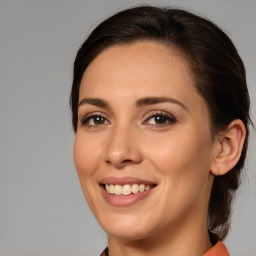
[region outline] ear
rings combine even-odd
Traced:
[[[211,173],[217,176],[226,174],[228,172],[236,165],[240,158],[243,147],[244,142],[246,135],[246,129],[242,121],[237,119],[231,122],[225,131],[220,134],[217,139],[216,154],[214,160],[211,167]]]

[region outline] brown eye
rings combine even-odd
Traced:
[[[97,117],[92,117],[91,120],[91,122],[89,122],[90,126],[92,121],[94,125],[98,125],[106,123],[105,122],[105,118],[104,118],[100,116],[95,116]]]
[[[154,120],[156,124],[164,124],[168,121],[166,117],[162,116],[155,116],[154,119],[156,120]]]
[[[165,125],[172,124],[176,122],[176,119],[174,117],[164,114],[157,114],[155,115],[154,115],[147,119],[147,123],[151,125]]]
[[[81,119],[81,121],[80,121],[82,126],[93,127],[102,125],[109,124],[109,121],[104,117],[98,114],[92,114],[88,115]]]

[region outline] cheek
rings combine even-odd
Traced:
[[[209,152],[206,148],[210,146],[203,143],[195,136],[191,137],[187,137],[183,135],[182,137],[177,135],[171,140],[163,141],[162,143],[158,140],[158,146],[155,145],[154,151],[157,153],[151,155],[152,163],[161,174],[164,186],[162,188],[162,210],[167,212],[173,214],[173,218],[179,216],[183,213],[188,212],[192,209],[203,209],[207,204],[208,200],[209,188],[208,184],[209,180]]]
[[[147,154],[150,154],[152,159],[154,159],[155,164],[160,165],[164,169],[168,169],[170,170],[176,166],[185,167],[193,166],[194,164],[199,165],[210,158],[205,159],[206,156],[210,154],[209,142],[198,137],[199,136],[190,132],[191,133],[183,133],[179,134],[175,133],[166,136],[152,137],[150,142],[146,145],[147,150]]]
[[[175,136],[170,135],[163,138],[153,139],[151,141],[151,146],[148,146],[147,154],[151,156],[147,158],[150,159],[156,170],[160,172],[169,190],[182,190],[182,193],[197,193],[196,188],[200,189],[207,184],[210,167],[211,144],[207,136],[203,139],[195,133],[189,132],[175,133]]]
[[[101,154],[100,149],[101,151],[101,146],[97,144],[97,140],[89,139],[88,136],[84,136],[81,132],[77,132],[75,139],[74,146],[74,151],[73,153],[74,161],[79,177],[82,176],[86,176],[94,173],[97,167],[98,160]]]
[[[95,203],[97,200],[95,197],[95,176],[99,161],[101,147],[95,143],[95,140],[91,140],[81,132],[77,132],[74,143],[74,150],[73,154],[75,166],[77,171],[80,182],[84,195],[89,206],[94,213],[95,211]]]

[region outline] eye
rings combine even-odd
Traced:
[[[111,123],[102,115],[97,113],[91,113],[87,115],[85,115],[85,116],[81,118],[80,122],[82,126],[92,127],[99,126]]]
[[[168,125],[173,124],[177,121],[175,117],[174,118],[171,114],[164,112],[160,112],[158,111],[154,113],[149,113],[148,116],[144,122],[144,123],[155,126],[164,126]]]

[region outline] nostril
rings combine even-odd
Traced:
[[[112,165],[116,166],[121,167],[131,164],[135,163],[135,161],[131,159],[123,159],[123,160],[119,158],[120,159],[116,158],[111,158],[113,159],[106,159],[105,161],[108,165]]]
[[[125,164],[126,163],[131,163],[133,161],[128,159],[126,160],[124,160],[121,162]]]

